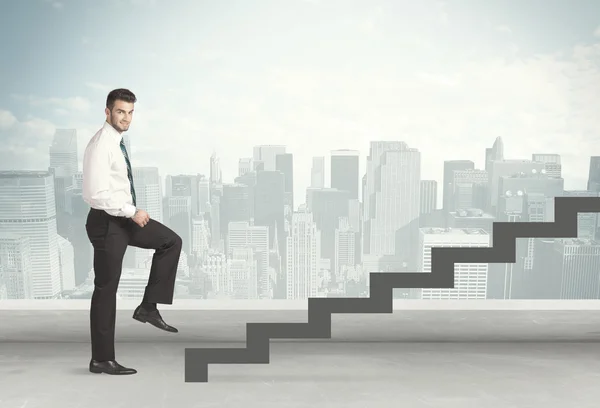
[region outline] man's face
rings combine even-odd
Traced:
[[[130,124],[132,120],[134,109],[134,103],[124,102],[126,101],[116,100],[111,112],[106,108],[107,115],[107,119],[114,128],[120,132],[126,132],[129,128]]]

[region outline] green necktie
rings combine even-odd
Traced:
[[[133,181],[131,165],[123,139],[121,139],[120,146],[122,152],[124,156],[127,166],[128,174],[128,178],[130,182],[131,193],[133,200],[133,205],[136,206],[136,196],[135,194]]]

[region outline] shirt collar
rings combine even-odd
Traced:
[[[105,120],[103,127],[114,140],[119,143],[122,141],[122,134],[117,131],[111,124],[106,121]]]

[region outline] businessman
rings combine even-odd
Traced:
[[[180,236],[162,224],[150,218],[146,211],[136,207],[136,198],[130,161],[121,135],[128,130],[132,120],[136,96],[127,89],[115,89],[109,93],[106,102],[106,120],[103,126],[91,139],[85,150],[83,166],[83,198],[91,207],[85,226],[90,241],[94,250],[93,267],[95,278],[90,312],[91,350],[92,357],[88,369],[94,373],[121,374],[135,374],[137,370],[121,366],[115,359],[115,330],[116,296],[125,252],[128,246],[155,250],[150,271],[149,278],[141,304],[134,311],[133,318],[141,322],[149,323],[163,330],[176,333],[177,329],[164,322],[157,308],[157,304],[172,304],[176,275],[182,244]]]

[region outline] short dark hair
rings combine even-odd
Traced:
[[[118,88],[120,89],[115,89],[110,92],[107,97],[106,106],[111,112],[116,100],[120,100],[131,103],[135,103],[137,100],[135,94],[129,90],[124,88]]]

